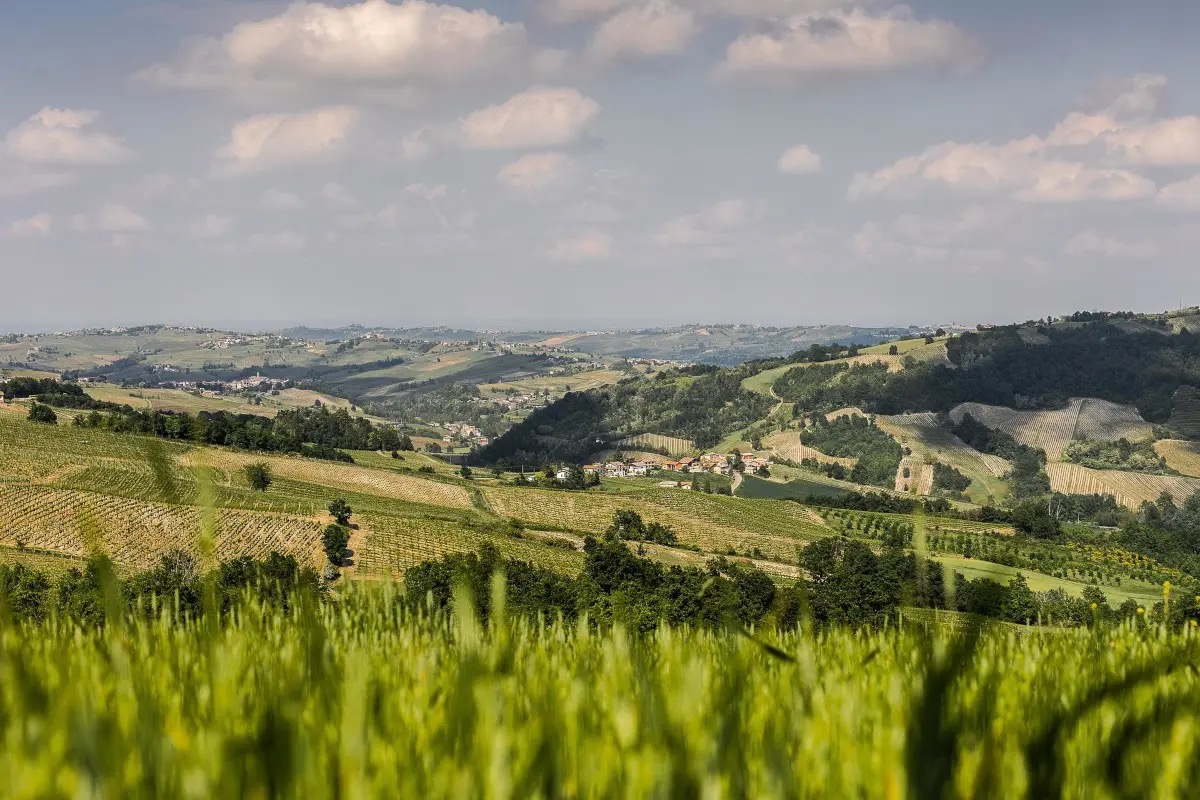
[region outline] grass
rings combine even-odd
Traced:
[[[760,633],[773,651],[744,635],[664,630],[645,642],[633,642],[621,632],[578,636],[561,627],[499,622],[485,629],[467,612],[447,619],[399,613],[387,587],[289,616],[251,608],[221,626],[125,620],[96,632],[60,622],[37,628],[0,623],[0,780],[8,797],[697,797],[817,797],[1189,797],[1195,787],[1200,677],[1182,666],[1198,660],[1196,636],[1167,635],[1133,624],[1111,631],[1028,631],[1001,625],[975,638],[916,621],[906,630],[832,630],[821,635]]]

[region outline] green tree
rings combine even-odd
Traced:
[[[344,499],[338,498],[331,502],[328,507],[328,510],[340,526],[348,526],[352,512],[351,508]]]
[[[328,525],[322,535],[322,547],[330,563],[335,566],[340,566],[345,555],[347,546],[349,542],[349,531],[341,525]]]
[[[57,424],[57,415],[50,406],[34,401],[31,405],[28,414],[28,420],[36,422],[53,425]]]
[[[248,465],[243,469],[248,483],[251,489],[255,491],[264,492],[270,487],[273,481],[273,474],[268,464],[261,462]]]
[[[465,479],[470,480],[472,479],[473,473],[470,467],[463,463],[459,471],[460,476]]]

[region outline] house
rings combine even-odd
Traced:
[[[678,463],[679,467],[678,471],[685,472],[689,470],[693,463],[695,463],[696,459],[689,457],[683,457]]]
[[[681,471],[681,466],[680,462],[676,461],[663,461],[662,468],[669,471],[674,471],[676,472]]]
[[[555,478],[559,481],[567,481],[571,476],[571,469],[564,467],[557,470],[555,474]]]
[[[589,464],[583,466],[583,471],[588,474],[599,474],[603,467],[599,464]]]
[[[643,477],[648,475],[650,470],[648,465],[644,463],[635,463],[627,467],[626,470],[627,475],[631,477]]]
[[[624,464],[619,462],[610,462],[604,466],[604,475],[607,477],[612,477],[623,478],[627,476],[626,468]]]

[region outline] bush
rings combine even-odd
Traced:
[[[348,526],[352,512],[351,508],[344,499],[338,498],[331,502],[328,507],[329,512],[340,526]]]

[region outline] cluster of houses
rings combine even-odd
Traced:
[[[708,453],[697,458],[689,457],[661,462],[645,461],[625,462],[613,461],[601,464],[589,464],[583,466],[584,473],[597,474],[606,478],[644,477],[661,470],[689,474],[708,474],[729,476],[733,473],[735,460],[729,456],[715,453]],[[767,458],[751,455],[740,456],[746,472],[754,472],[763,467],[770,467],[772,462]],[[568,475],[566,468],[560,471]]]
[[[652,471],[662,470],[662,465],[652,462],[639,461],[627,464],[619,461],[613,461],[602,464],[594,464],[584,465],[583,469],[586,474],[596,474],[602,477],[613,478],[642,477],[648,476]]]
[[[461,441],[473,446],[484,447],[490,443],[490,438],[484,435],[482,431],[476,426],[466,422],[452,422],[444,425],[448,432],[443,438],[443,443],[452,444]]]

